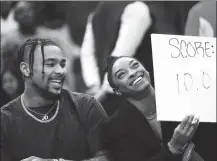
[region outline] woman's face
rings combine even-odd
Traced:
[[[132,58],[128,58],[124,57],[119,59],[114,63],[112,71],[112,77],[114,82],[117,86],[120,92],[124,93],[122,94],[131,95],[140,92],[146,89],[146,88],[150,86],[150,79],[148,71],[136,60]]]
[[[18,90],[19,83],[17,79],[11,72],[8,71],[3,74],[2,83],[2,87],[6,94],[10,95],[8,96],[12,96],[16,95],[16,94]]]
[[[30,26],[34,25],[35,17],[34,9],[31,3],[32,2],[26,2],[22,1],[24,2],[19,2],[16,7],[15,11],[15,15],[16,19],[19,23],[21,25],[26,27],[30,27]]]

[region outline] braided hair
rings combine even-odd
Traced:
[[[113,66],[116,61],[121,58],[131,58],[127,56],[111,56],[107,58],[106,73],[107,71],[108,77],[108,81],[110,85],[113,89],[113,90],[118,88],[116,84],[114,82],[112,76],[112,72]]]
[[[50,45],[59,47],[55,42],[49,39],[33,38],[31,39],[29,39],[22,45],[18,51],[17,60],[18,60],[17,62],[19,66],[21,62],[25,61],[24,58],[26,55],[27,54],[28,54],[30,69],[30,76],[33,75],[33,71],[34,57],[35,50],[38,44],[39,45],[41,46],[42,59],[43,58],[42,64],[43,70],[42,68],[42,73],[44,73],[44,60],[45,62],[44,55],[44,46],[46,46]],[[25,53],[28,51],[26,51],[26,47],[30,47],[30,49],[29,53]]]

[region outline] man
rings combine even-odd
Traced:
[[[74,42],[70,35],[70,28],[68,24],[56,17],[57,20],[50,21],[45,18],[50,17],[45,15],[46,11],[50,11],[50,9],[45,7],[43,2],[32,2],[23,1],[17,3],[15,7],[11,11],[5,24],[1,25],[3,29],[1,32],[2,35],[1,48],[2,53],[1,66],[3,69],[5,61],[8,59],[15,53],[18,51],[17,47],[20,47],[24,42],[30,38],[35,37],[47,38],[51,39],[57,43],[64,51],[65,55],[69,61],[67,67],[68,73],[70,73],[65,81],[64,86],[67,86],[67,89],[73,90],[75,89],[74,84],[73,63],[74,60],[78,54],[80,49]],[[64,3],[59,3],[59,5],[64,5]],[[50,3],[51,11],[52,10],[52,6]],[[49,7],[49,4],[45,5]]]
[[[88,160],[94,157],[94,161],[102,161],[107,159],[101,147],[100,132],[100,128],[102,124],[107,118],[106,114],[99,102],[92,97],[84,94],[75,93],[62,89],[64,80],[66,75],[66,60],[63,55],[61,48],[52,41],[48,39],[36,39],[27,40],[18,51],[18,64],[24,80],[25,86],[24,92],[22,95],[11,102],[3,106],[1,110],[1,160],[6,161],[49,161],[61,159],[62,160],[66,159],[71,161],[76,160]]]

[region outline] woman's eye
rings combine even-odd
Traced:
[[[139,66],[139,63],[134,63],[132,67],[135,68]]]
[[[118,79],[119,79],[123,78],[124,74],[125,73],[121,73],[118,75]]]

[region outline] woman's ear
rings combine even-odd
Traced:
[[[20,67],[20,69],[22,73],[25,77],[29,77],[30,75],[30,73],[29,64],[25,62],[21,62]]]
[[[113,89],[114,93],[119,96],[123,95],[122,94],[118,89]]]

